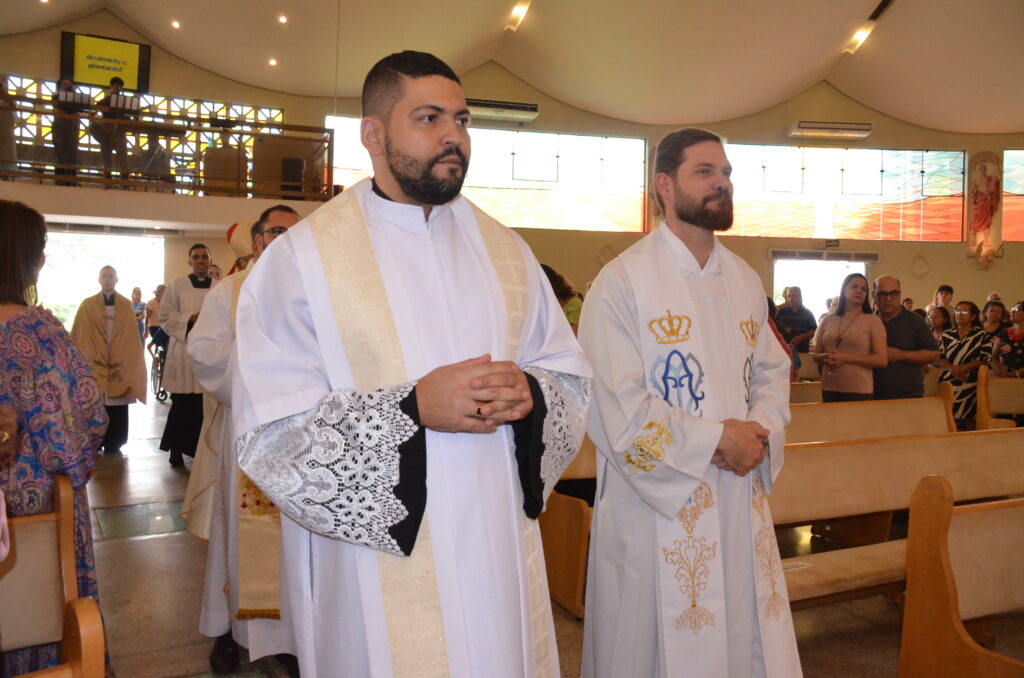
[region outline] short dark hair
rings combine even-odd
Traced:
[[[580,299],[580,294],[573,288],[567,279],[549,266],[542,264],[541,266],[548,279],[557,300],[562,303],[575,297]]]
[[[257,233],[261,234],[264,226],[270,215],[271,214],[276,211],[283,211],[294,215],[298,217],[299,215],[294,209],[287,205],[282,204],[278,204],[263,211],[259,217],[255,225],[257,228]]]
[[[947,284],[942,284],[937,288],[936,292],[948,292],[951,296],[954,292],[953,287]]]
[[[197,243],[192,245],[189,249],[188,254],[190,258],[194,250],[199,249],[206,249],[208,253],[210,252],[209,248],[204,244],[200,243]]]
[[[45,248],[47,237],[45,222],[41,214],[30,207],[20,202],[5,200],[0,200],[0,304],[33,305],[37,300],[35,287],[37,280],[39,263]]]
[[[250,226],[250,232],[251,242],[255,242],[256,236],[260,234],[261,221],[258,219]]]
[[[864,280],[865,288],[868,288],[868,282],[865,276],[860,273],[850,273],[843,281],[840,292],[836,315],[841,316],[845,314],[846,308],[845,290],[852,281],[858,278]],[[869,300],[869,295],[865,295],[865,299],[862,305],[862,312],[871,315],[872,311]]]
[[[945,328],[948,329],[952,327],[952,319],[948,310],[943,306],[939,306],[935,305],[927,312],[929,313],[932,311],[939,311],[944,318],[945,322]]]
[[[123,79],[117,76],[113,76],[109,81],[109,85],[118,85],[124,88],[125,84]]]
[[[722,145],[723,141],[720,136],[710,131],[698,128],[683,128],[667,135],[659,142],[655,152],[654,177],[662,173],[674,176],[679,167],[685,161],[685,149],[706,141],[713,141]],[[661,213],[665,213],[664,204],[652,181],[653,196]]]
[[[990,307],[996,306],[1002,309],[1004,315],[1005,317],[1007,309],[1005,305],[1002,301],[996,300],[989,300],[984,306],[982,310],[982,314],[986,314]]]
[[[416,51],[407,50],[384,57],[371,68],[364,81],[361,97],[362,117],[375,116],[386,122],[389,120],[394,105],[401,96],[403,77],[416,78],[431,76],[440,76],[456,82],[461,86],[461,82],[453,70],[444,62],[432,54]]]

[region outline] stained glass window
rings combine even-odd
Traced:
[[[1002,235],[1004,241],[1024,241],[1024,150],[1005,150],[1003,161],[1003,192],[1002,215]]]
[[[733,168],[735,219],[732,234],[754,236],[957,242],[962,240],[965,154],[961,151],[939,151],[766,146],[729,144],[726,150]]]
[[[486,211],[507,225],[522,228],[643,232],[645,214],[646,140],[633,138],[588,136],[474,128],[470,130],[472,149],[470,167],[462,192]],[[372,173],[369,158],[359,141],[359,118],[328,116],[324,125],[335,130],[334,177],[339,184],[350,185]]]
[[[207,126],[219,118],[236,121],[233,132],[255,132],[280,134],[279,128],[264,125],[284,123],[284,109],[165,96],[157,94],[139,94],[141,113],[138,120],[152,122],[165,120],[167,116],[188,117]],[[219,133],[205,133],[191,130],[185,135],[162,140],[170,157],[170,173],[176,176],[176,192],[191,193],[187,177],[197,177],[199,169],[198,164],[204,150],[219,139]],[[17,143],[41,147],[53,147],[52,128],[53,116],[46,113],[18,111],[15,123],[15,138]],[[48,107],[56,88],[56,82],[11,75],[7,77],[9,94],[17,97],[38,100]],[[89,125],[79,124],[79,151],[100,152],[99,142],[89,133]],[[250,135],[231,134],[230,140],[233,145],[242,145],[248,153],[251,174],[252,145],[256,137]],[[86,94],[97,103],[104,95],[104,89],[86,85],[77,85],[75,91]],[[133,144],[137,153],[141,153],[147,142],[142,134],[128,134],[129,150]],[[79,175],[97,174],[101,170],[81,168]]]

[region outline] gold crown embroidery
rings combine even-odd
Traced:
[[[760,328],[759,324],[755,322],[751,316],[748,320],[739,323],[740,329],[748,346],[756,346],[757,339]]]
[[[669,344],[682,342],[689,339],[689,334],[692,323],[690,317],[673,315],[669,309],[666,316],[652,320],[649,324],[649,329],[654,335],[658,344]]]

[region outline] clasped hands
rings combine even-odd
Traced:
[[[727,419],[723,422],[723,432],[710,463],[722,470],[730,471],[739,476],[744,476],[759,465],[764,458],[765,442],[769,434],[768,430],[756,422]]]
[[[415,387],[420,423],[423,427],[442,432],[493,433],[499,425],[523,419],[533,409],[533,402],[526,374],[512,361],[491,361],[491,355],[486,355],[437,368],[420,379]]]
[[[847,362],[846,357],[846,353],[839,351],[836,349],[828,349],[824,355],[824,362],[827,367],[834,369],[839,367]]]

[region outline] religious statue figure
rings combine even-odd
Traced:
[[[981,266],[983,262],[990,263],[994,257],[998,245],[991,236],[993,217],[999,205],[1001,194],[1001,177],[997,162],[985,160],[977,163],[971,177],[969,193],[972,209],[969,243],[972,251],[977,254]]]

